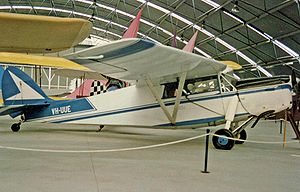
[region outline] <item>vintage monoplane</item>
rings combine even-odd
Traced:
[[[290,79],[286,76],[244,80],[238,81],[230,75],[227,65],[215,60],[207,58],[185,51],[165,46],[149,40],[134,38],[126,38],[105,45],[92,47],[65,57],[95,71],[102,73],[105,77],[131,82],[131,86],[90,97],[63,101],[55,101],[49,98],[36,84],[31,78],[17,68],[8,67],[3,74],[2,91],[4,106],[0,108],[0,115],[9,115],[13,117],[21,117],[19,122],[15,123],[10,127],[14,131],[19,131],[21,123],[28,121],[33,121],[59,123],[90,124],[100,125],[100,129],[106,125],[120,125],[159,128],[178,128],[208,126],[224,123],[226,127],[215,132],[226,137],[213,136],[213,142],[216,148],[223,149],[231,149],[235,143],[227,137],[235,137],[246,139],[245,126],[255,119],[254,126],[259,119],[290,107],[292,98]],[[247,120],[238,127],[233,129],[232,123]],[[133,31],[129,30],[125,35]]]
[[[12,125],[11,130],[19,131],[21,123],[27,121],[33,121],[59,123],[96,124],[101,126],[108,125],[118,125],[168,128],[193,127],[198,127],[202,125],[217,125],[225,122],[225,128],[218,130],[216,134],[231,137],[239,137],[246,139],[245,125],[256,117],[258,119],[290,107],[292,97],[290,81],[288,77],[278,77],[237,81],[228,74],[222,73],[227,66],[217,61],[201,57],[201,56],[141,39],[124,39],[98,48],[92,53],[97,53],[99,58],[95,63],[85,65],[108,76],[128,81],[136,81],[135,85],[90,97],[64,101],[55,101],[50,99],[34,82],[31,78],[21,71],[13,67],[8,67],[3,74],[2,87],[4,106],[0,110],[0,115],[21,116],[21,121]],[[222,149],[232,149],[234,141],[215,136],[212,141],[216,147]],[[234,130],[230,130],[232,122],[247,120]],[[84,61],[89,60],[90,55],[85,55]],[[95,62],[95,55],[91,60]],[[79,59],[83,55],[77,55]]]

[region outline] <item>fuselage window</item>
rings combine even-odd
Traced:
[[[208,92],[210,92],[218,90],[218,84],[217,79],[211,79],[209,80],[200,80],[187,82],[186,89],[188,93],[193,94]]]
[[[164,99],[165,98],[169,98],[176,97],[177,90],[178,86],[178,83],[176,82],[171,83],[165,84],[165,86],[163,96],[162,98]]]
[[[184,86],[182,96],[186,95],[202,93],[209,92],[218,91],[219,89],[217,76],[212,76],[214,77],[207,77],[196,79],[192,79],[186,80]],[[163,99],[168,98],[176,97],[177,93],[178,86],[178,82],[172,82],[174,83],[170,83],[164,84],[164,92],[162,97]]]

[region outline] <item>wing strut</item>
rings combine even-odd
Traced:
[[[147,78],[146,81],[147,84],[151,91],[151,92],[159,104],[164,113],[170,122],[171,124],[175,124],[179,107],[180,101],[182,94],[183,89],[184,87],[184,83],[186,79],[187,72],[183,72],[180,77],[179,83],[177,91],[177,94],[173,110],[172,117],[166,106],[163,102],[157,91],[154,86],[150,78]]]
[[[179,82],[177,94],[174,107],[173,110],[172,119],[172,123],[174,123],[175,124],[177,116],[179,104],[180,104],[180,100],[181,98],[184,85],[185,80],[186,78],[187,72],[183,72],[180,77],[180,81]]]
[[[150,89],[152,94],[155,98],[159,104],[164,113],[170,122],[172,123],[172,118],[169,112],[166,107],[161,98],[158,94],[150,78],[147,78],[146,81],[147,84]]]

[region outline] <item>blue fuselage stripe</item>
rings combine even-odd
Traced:
[[[183,126],[192,125],[203,124],[212,122],[222,121],[220,120],[225,120],[225,116],[216,116],[218,117],[209,118],[195,119],[186,121],[176,122],[176,126]],[[164,124],[156,125],[157,126],[175,126],[169,123]],[[241,116],[248,115],[248,113],[242,113],[240,114],[235,115],[237,116]],[[213,125],[215,123],[212,123],[212,124]]]

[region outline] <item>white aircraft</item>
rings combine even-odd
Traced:
[[[12,125],[11,129],[18,132],[22,121],[33,121],[59,123],[90,124],[103,125],[118,125],[169,128],[197,127],[225,123],[225,128],[218,130],[216,134],[246,139],[245,126],[257,116],[258,121],[263,116],[289,108],[292,98],[291,85],[288,77],[255,79],[239,82],[227,74],[221,73],[226,69],[226,65],[214,60],[142,39],[125,39],[94,49],[92,53],[88,51],[78,52],[76,56],[82,62],[87,62],[85,66],[97,71],[101,71],[104,75],[127,81],[136,81],[135,85],[91,97],[64,101],[53,101],[35,84],[33,80],[21,71],[10,66],[5,70],[2,81],[4,106],[0,110],[0,115],[8,114],[12,117],[21,116],[21,121]],[[223,137],[213,136],[213,142],[216,148],[223,149],[231,149],[235,142]],[[234,130],[230,130],[232,122],[248,120]]]

